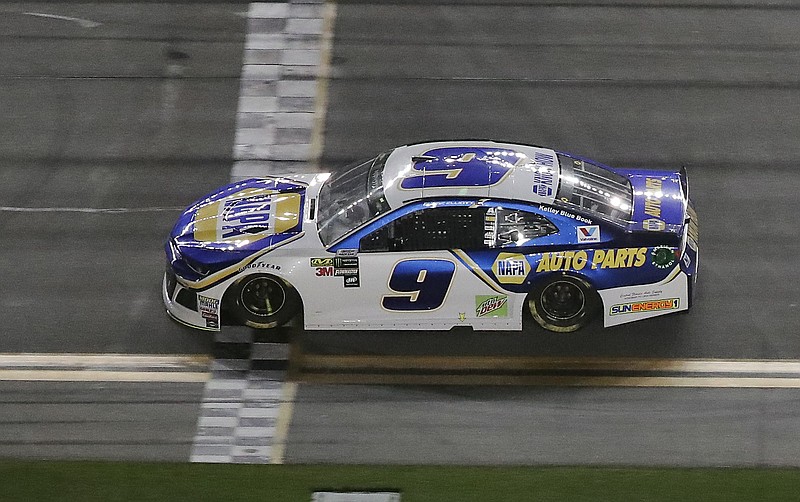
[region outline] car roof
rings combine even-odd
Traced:
[[[421,143],[399,147],[393,150],[386,160],[383,173],[384,196],[391,208],[398,208],[413,200],[454,196],[465,197],[510,199],[536,203],[551,203],[555,200],[559,176],[559,164],[555,150],[532,146],[481,140],[464,140]]]

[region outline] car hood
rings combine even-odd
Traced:
[[[254,178],[227,185],[205,196],[193,204],[182,213],[171,232],[167,250],[174,262],[181,258],[189,268],[184,275],[193,276],[202,276],[238,262],[257,252],[276,245],[299,234],[303,226],[303,213],[307,184],[300,181],[286,178]]]

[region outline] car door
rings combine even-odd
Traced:
[[[473,324],[476,298],[498,294],[471,271],[453,250],[460,249],[479,250],[488,246],[484,238],[486,208],[468,201],[445,201],[420,203],[390,216],[378,226],[366,229],[348,241],[350,246],[359,247],[339,249],[337,253],[351,255],[350,263],[358,266],[358,287],[347,288],[333,301],[336,306],[336,315],[342,319],[344,325],[381,329],[446,329],[459,324]]]

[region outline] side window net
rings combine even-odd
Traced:
[[[484,218],[487,208],[448,207],[445,208],[424,209],[405,215],[364,237],[360,242],[360,250],[367,252],[398,251],[417,251],[459,249],[478,249],[488,247],[484,242]]]
[[[558,229],[553,223],[544,216],[519,210],[499,208],[490,208],[486,215],[485,228],[485,242],[492,247],[515,247],[529,245],[531,240],[557,233]]]

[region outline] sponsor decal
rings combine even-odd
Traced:
[[[353,257],[357,256],[358,252],[358,249],[340,249],[336,251],[336,256],[339,257]]]
[[[554,165],[554,159],[553,155],[541,152],[534,152],[534,161],[535,163],[551,167],[555,166]]]
[[[610,315],[641,313],[666,310],[674,310],[679,308],[679,299],[676,298],[669,299],[653,300],[627,303],[614,305],[610,307]]]
[[[325,266],[323,267],[317,267],[316,270],[315,274],[317,277],[321,277],[334,276],[334,267],[332,266]]]
[[[574,251],[547,252],[543,253],[538,263],[536,272],[563,271],[573,270],[578,271],[582,270],[588,265],[593,270],[598,269],[639,268],[647,262],[647,247],[640,248],[626,248],[603,250],[602,249],[585,251],[584,250]]]
[[[492,246],[495,244],[497,233],[497,224],[496,207],[489,207],[487,210],[484,220],[484,244],[487,246]]]
[[[644,211],[650,218],[643,221],[643,229],[650,231],[660,231],[665,228],[665,224],[661,217],[661,213],[662,181],[660,178],[648,178],[645,179],[645,207]]]
[[[281,266],[277,265],[259,262],[255,263],[252,263],[240,268],[239,270],[240,272],[247,269],[254,269],[281,270]]]
[[[359,276],[356,272],[356,275],[346,276],[344,278],[344,287],[359,287],[360,285]]]
[[[198,305],[199,311],[202,317],[206,322],[206,327],[211,328],[219,328],[219,320],[218,316],[219,310],[219,299],[217,299],[201,295],[198,295]]]
[[[556,215],[563,216],[574,219],[580,222],[588,224],[592,224],[592,220],[583,216],[575,214],[565,210],[555,208],[545,205],[539,205],[539,210],[546,212]]]
[[[322,274],[328,275],[332,268],[333,276],[339,277],[343,277],[343,283],[344,287],[360,287],[359,272],[359,257],[349,254],[339,255],[337,251],[337,255],[333,260],[333,267],[327,267],[323,272],[318,269],[318,277]],[[356,251],[354,250],[345,250],[348,251]]]
[[[660,269],[664,269],[672,267],[676,263],[677,259],[673,250],[666,246],[657,246],[651,252],[651,261],[654,266]]]
[[[664,221],[659,219],[651,218],[652,219],[647,219],[642,222],[643,229],[649,231],[660,231],[664,230],[666,226]]]
[[[589,226],[578,226],[577,231],[578,243],[587,243],[600,242],[600,227],[597,225],[593,225]]]
[[[310,266],[314,268],[320,267],[324,267],[333,266],[334,262],[334,258],[310,258]]]
[[[485,317],[491,315],[493,317],[508,317],[508,297],[505,295],[475,295],[475,312],[477,317]]]
[[[359,271],[358,268],[338,268],[334,267],[334,276],[344,276],[357,275]]]
[[[555,160],[553,155],[541,152],[535,152],[533,157],[534,163],[544,167],[538,168],[533,174],[533,185],[532,189],[533,193],[542,197],[552,197],[555,189],[554,174],[553,169]]]
[[[531,269],[530,265],[525,257],[521,254],[509,253],[499,253],[495,261],[492,266],[492,270],[500,283],[507,284],[523,284]]]

